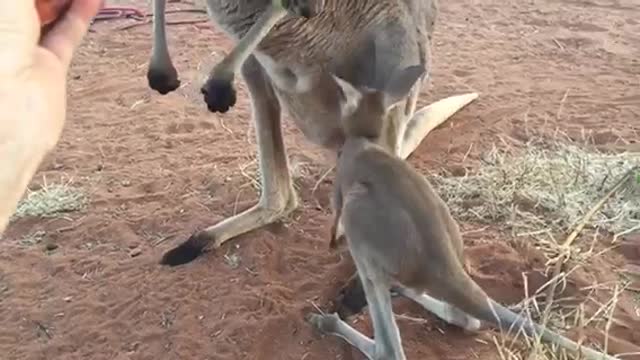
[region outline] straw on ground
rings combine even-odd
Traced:
[[[640,183],[637,178],[640,164],[640,153],[628,153],[614,154],[590,151],[583,147],[570,143],[535,139],[519,152],[500,151],[494,148],[482,158],[482,163],[474,173],[459,177],[447,173],[430,175],[430,179],[457,219],[490,224],[503,225],[512,230],[513,234],[544,235],[547,251],[543,251],[556,268],[550,281],[533,294],[525,293],[526,298],[519,307],[528,315],[562,328],[585,326],[596,319],[606,336],[618,297],[626,286],[617,284],[611,292],[611,299],[601,306],[595,314],[585,314],[581,306],[569,310],[550,295],[558,282],[565,281],[574,268],[584,265],[590,257],[598,254],[593,249],[577,256],[567,249],[583,227],[606,230],[615,235],[620,235],[640,229]],[[540,343],[539,339],[529,339],[525,347],[518,346],[512,337],[501,336],[493,340],[498,349],[500,359],[542,359],[563,360],[573,358]],[[572,257],[571,269],[563,272],[558,271],[559,255]],[[565,243],[547,240],[558,235],[564,236],[573,230]],[[538,304],[537,299],[547,292],[545,304]],[[596,301],[590,294],[586,296],[587,303]]]
[[[35,217],[50,217],[65,213],[82,210],[87,205],[87,197],[82,190],[74,187],[69,183],[63,183],[59,184],[46,184],[38,190],[34,191],[28,191],[26,196],[20,201],[12,218],[18,218],[30,216]]]
[[[584,217],[594,203],[600,199],[622,175],[640,164],[640,153],[630,153],[610,154],[587,150],[577,145],[555,142],[550,144],[539,141],[530,144],[518,154],[500,151],[495,148],[483,157],[483,163],[475,173],[460,177],[454,177],[447,174],[436,174],[429,177],[458,219],[505,225],[515,232],[547,231],[568,233]],[[616,234],[640,227],[640,183],[632,180],[600,209],[587,224],[588,228],[599,228]]]

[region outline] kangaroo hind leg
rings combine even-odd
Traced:
[[[281,219],[298,207],[298,199],[290,175],[281,127],[281,109],[279,103],[267,76],[257,60],[252,56],[243,65],[242,72],[250,94],[252,106],[252,115],[256,128],[258,151],[262,190],[260,199],[256,205],[238,214],[228,218],[192,236],[177,247],[164,254],[161,263],[174,266],[184,264],[197,258],[210,244],[217,248],[230,239]]]

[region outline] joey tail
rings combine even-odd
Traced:
[[[466,274],[462,277],[464,281],[453,287],[448,290],[449,295],[446,300],[450,303],[468,314],[481,320],[489,322],[497,326],[504,332],[515,333],[521,330],[527,335],[531,337],[540,336],[543,340],[557,345],[571,352],[582,354],[586,360],[619,360],[619,359],[602,352],[578,344],[572,340],[548,329],[525,317],[519,315],[493,300]]]

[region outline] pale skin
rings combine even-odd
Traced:
[[[0,0],[0,107],[3,117],[0,123],[0,193],[0,234],[4,231],[15,208],[45,155],[54,148],[60,137],[66,118],[66,78],[74,52],[81,42],[88,30],[91,20],[97,13],[102,4],[102,0],[75,0],[67,14],[40,40],[40,25],[34,1]]]
[[[409,68],[391,77],[391,82],[381,89],[357,89],[342,79],[335,77],[337,84],[342,88],[343,122],[347,138],[339,156],[332,204],[335,216],[332,228],[331,241],[335,245],[340,224],[363,287],[373,326],[374,338],[369,338],[341,320],[337,314],[311,314],[306,318],[320,331],[340,337],[358,349],[370,360],[406,360],[399,329],[394,319],[390,290],[409,298],[448,323],[473,331],[479,330],[484,321],[512,334],[521,331],[530,336],[540,335],[542,339],[574,353],[580,353],[587,360],[612,360],[616,358],[577,343],[511,311],[488,297],[464,270],[463,243],[459,229],[447,206],[430,185],[427,180],[379,139],[387,125],[385,112],[406,93],[417,79],[415,71]]]

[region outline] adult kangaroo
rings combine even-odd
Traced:
[[[212,21],[240,44],[214,69],[201,90],[210,111],[227,112],[234,104],[233,77],[236,70],[240,72],[248,88],[256,131],[262,191],[258,203],[252,207],[194,234],[181,244],[165,253],[161,262],[170,265],[180,265],[195,259],[209,246],[217,247],[232,238],[280,219],[295,209],[298,202],[289,172],[289,167],[281,129],[281,119],[284,108],[309,141],[330,149],[339,149],[345,138],[340,122],[339,90],[332,78],[325,76],[329,71],[355,86],[376,88],[387,81],[391,75],[410,64],[420,64],[425,73],[408,94],[388,114],[390,126],[385,136],[386,145],[403,159],[410,155],[429,132],[476,98],[474,93],[447,98],[416,111],[417,97],[429,78],[431,37],[438,12],[437,0],[207,0],[208,13]],[[165,0],[154,0],[153,49],[147,76],[150,87],[163,95],[174,90],[181,85],[169,54],[165,31]]]

